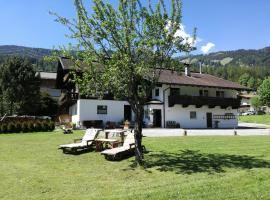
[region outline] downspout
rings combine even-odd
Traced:
[[[169,85],[169,87],[163,90],[163,124],[164,128],[166,128],[165,123],[166,122],[165,117],[165,94],[166,90],[170,89],[171,88]]]

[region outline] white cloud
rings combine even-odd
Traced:
[[[182,24],[180,24],[180,29],[179,29],[175,32],[174,37],[179,37],[183,38],[183,44],[189,44],[193,46],[194,47],[195,47],[197,43],[202,41],[202,39],[198,37],[197,37],[194,42],[194,38],[190,34],[185,31],[185,26]],[[166,27],[166,28],[168,31],[171,25],[171,21],[169,21]]]
[[[207,54],[210,50],[211,49],[216,46],[215,45],[215,44],[211,42],[208,42],[206,45],[202,46],[201,47],[201,51],[205,54]]]

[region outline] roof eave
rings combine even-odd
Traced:
[[[184,86],[199,87],[206,87],[215,88],[228,89],[240,91],[253,91],[253,89],[246,87],[241,88],[239,87],[240,88],[236,87],[227,87],[217,86],[207,85],[191,84],[174,83],[164,82],[160,82],[160,81],[157,83],[161,84],[176,85]]]

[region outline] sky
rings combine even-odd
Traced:
[[[197,40],[196,45],[197,49],[194,53],[199,54],[203,53],[206,54],[211,52],[242,49],[259,49],[270,45],[270,0],[183,0],[183,17],[182,19],[183,29],[181,33],[188,37],[191,34],[194,27],[198,28],[197,35]],[[72,41],[64,35],[69,33],[67,29],[62,25],[54,21],[54,17],[49,14],[49,11],[53,11],[63,16],[71,18],[76,17],[73,2],[73,0],[0,0],[0,45],[18,45],[31,47],[50,48],[56,48],[62,45],[66,45]],[[90,10],[91,0],[85,0]],[[115,5],[117,4],[117,0],[107,0]],[[165,0],[168,7],[171,0]]]

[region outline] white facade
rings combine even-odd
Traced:
[[[207,128],[207,113],[212,116],[212,127],[225,128],[236,128],[238,125],[237,113],[238,113],[237,109],[233,109],[230,107],[223,109],[219,106],[213,107],[215,108],[210,108],[206,105],[199,108],[193,105],[189,105],[188,107],[184,107],[181,105],[175,105],[169,108],[168,101],[168,97],[170,94],[170,88],[180,88],[180,95],[195,96],[200,96],[200,90],[208,90],[208,97],[216,97],[216,91],[224,92],[224,98],[237,98],[237,91],[232,90],[228,89],[223,89],[206,87],[178,86],[171,86],[164,84],[162,86],[157,88],[152,91],[152,95],[153,99],[158,100],[164,104],[150,104],[145,106],[145,120],[147,126],[152,127],[154,123],[154,110],[159,109],[161,110],[161,127],[166,127],[167,121],[173,121],[180,125],[181,128]],[[196,116],[191,117],[191,112],[195,113]],[[156,91],[158,88],[159,92]]]
[[[102,120],[104,124],[108,121],[114,122],[118,122],[123,121],[124,117],[124,107],[125,105],[129,105],[128,102],[124,101],[108,100],[85,99],[79,99],[76,104],[75,104],[69,108],[70,115],[72,116],[72,122],[77,124],[75,125],[79,126],[82,125],[83,120],[84,121],[95,120]],[[106,106],[107,113],[105,114],[98,114],[98,106]]]
[[[208,106],[204,106],[200,108],[196,108],[195,106],[191,105],[185,108],[184,108],[180,105],[176,105],[172,107],[165,109],[166,116],[166,120],[177,121],[175,122],[179,123],[181,128],[207,128],[207,113],[212,113],[212,127],[215,127],[215,121],[218,121],[218,128],[235,128],[238,126],[237,115],[237,109],[233,109],[229,108],[225,109],[221,109],[218,105],[214,108],[208,108]],[[234,115],[236,119],[215,119],[214,116],[221,115],[225,115],[225,113],[229,113]],[[196,118],[192,119],[190,117],[190,112],[196,112]]]
[[[214,108],[210,108],[206,105],[199,108],[193,105],[185,107],[176,103],[174,106],[169,107],[168,102],[168,98],[170,94],[170,88],[180,88],[180,95],[196,96],[200,96],[200,90],[207,90],[208,97],[216,97],[218,91],[224,93],[225,98],[237,98],[237,91],[226,89],[211,88],[203,87],[181,86],[171,86],[164,84],[162,86],[153,90],[152,99],[157,100],[145,105],[145,109],[144,122],[147,127],[166,127],[167,121],[173,121],[181,126],[181,128],[209,128],[209,123],[206,115],[211,115],[211,127],[216,128],[234,128],[238,127],[237,110],[230,107],[223,109],[219,106],[215,106]],[[108,121],[115,122],[121,122],[124,118],[124,106],[129,105],[128,102],[124,101],[107,100],[79,99],[76,104],[70,107],[70,114],[72,117],[72,122],[76,123],[79,127],[83,121],[94,120],[102,120],[104,124]],[[99,106],[106,106],[107,110],[106,114],[98,114],[97,110]],[[158,126],[154,126],[158,120],[159,122]],[[156,111],[159,115],[157,120]]]

